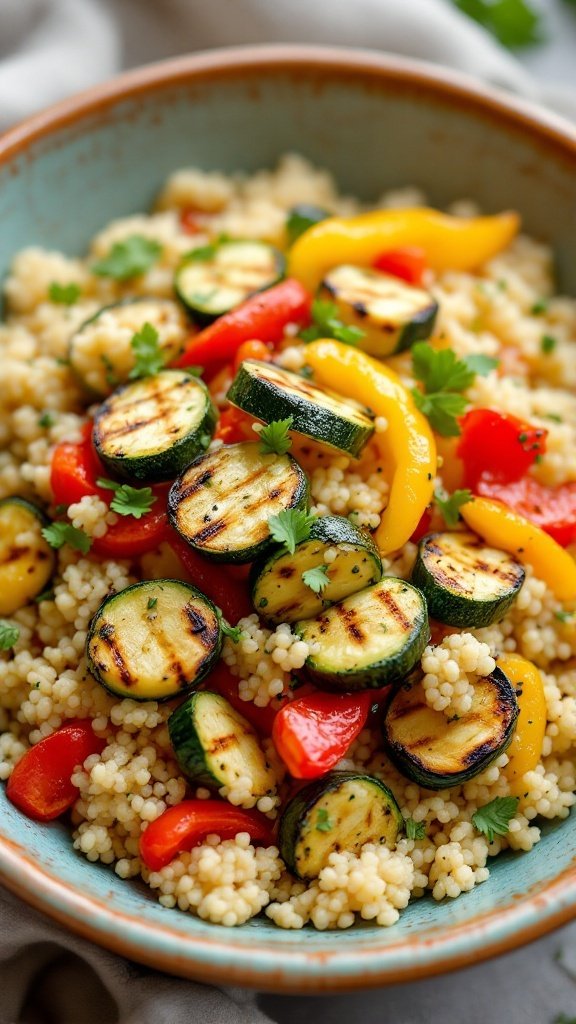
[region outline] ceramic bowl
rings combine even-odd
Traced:
[[[173,61],[132,72],[39,115],[10,131],[0,142],[0,267],[5,270],[14,252],[31,243],[80,253],[95,231],[113,218],[148,207],[165,175],[183,165],[250,171],[271,164],[283,151],[296,150],[333,171],[343,189],[370,199],[389,187],[410,184],[424,187],[432,203],[442,205],[457,197],[472,196],[488,211],[518,208],[530,233],[554,245],[563,289],[576,291],[576,133],[568,126],[541,111],[482,90],[463,77],[404,60],[345,50],[274,47],[221,51]],[[530,854],[506,854],[492,864],[490,880],[459,900],[436,903],[430,898],[415,901],[391,930],[361,924],[346,932],[279,931],[265,917],[230,931],[160,906],[146,887],[120,880],[110,869],[91,864],[75,852],[62,825],[38,825],[20,816],[0,790],[0,879],[21,897],[75,931],[111,949],[156,968],[205,981],[239,983],[271,990],[318,992],[398,982],[456,968],[518,946],[576,916],[576,816],[544,829],[543,839]]]

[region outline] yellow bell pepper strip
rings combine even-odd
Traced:
[[[497,658],[498,665],[508,678],[517,691],[517,699],[520,710],[512,740],[507,752],[509,760],[503,771],[510,783],[512,795],[521,796],[524,792],[523,778],[526,773],[535,769],[541,758],[547,718],[547,710],[543,683],[540,671],[533,663],[517,654],[504,654]]]
[[[559,600],[565,602],[576,599],[576,562],[558,543],[536,525],[498,501],[476,496],[472,502],[461,506],[460,513],[467,525],[490,545],[515,555],[519,560],[532,566],[537,576],[545,582]]]
[[[507,247],[517,233],[520,223],[519,216],[513,212],[467,219],[457,218],[426,207],[378,210],[352,217],[332,217],[313,225],[298,238],[289,253],[289,276],[298,280],[309,290],[313,291],[330,268],[339,264],[369,265],[387,249],[409,245],[418,247],[423,251],[429,267],[438,271],[450,269],[464,271],[475,269]]]
[[[356,400],[371,408],[376,415],[384,417],[388,424],[387,430],[374,436],[384,463],[392,468],[392,476],[388,507],[384,510],[375,538],[381,552],[385,555],[401,548],[411,536],[432,496],[437,462],[435,440],[427,421],[416,407],[409,392],[404,386],[397,374],[375,359],[352,347],[331,339],[320,339],[307,345],[306,362],[312,367],[317,381],[331,390]]]

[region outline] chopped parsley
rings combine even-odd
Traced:
[[[72,548],[85,554],[90,550],[92,543],[92,538],[87,535],[83,530],[73,526],[69,523],[61,522],[55,522],[42,529],[42,535],[51,547],[58,549],[66,544]]]
[[[149,512],[156,499],[150,487],[135,488],[127,484],[119,484],[105,478],[98,478],[97,483],[99,487],[114,491],[114,496],[110,504],[110,509],[120,515],[125,516],[132,516],[137,520]]]
[[[424,392],[417,388],[412,389],[412,395],[417,406],[428,419],[434,430],[443,436],[458,436],[460,432],[458,420],[466,408],[467,400],[462,393],[469,388],[478,374],[485,375],[497,366],[497,361],[483,355],[472,355],[459,359],[452,349],[435,350],[427,342],[419,342],[412,347],[413,374],[423,384]]]
[[[331,831],[333,827],[333,823],[329,816],[328,811],[324,808],[319,808],[317,812],[316,821],[316,830],[322,832],[327,832]]]
[[[294,554],[296,545],[309,538],[311,526],[316,517],[303,510],[295,509],[286,509],[268,519],[268,523],[272,537],[279,543],[284,545],[290,554]]]
[[[38,420],[38,425],[42,428],[48,429],[54,425],[56,421],[54,417],[51,413],[47,411],[40,416]]]
[[[54,282],[49,285],[48,293],[50,301],[57,304],[68,305],[72,305],[77,301],[81,294],[81,290],[77,283],[71,283],[64,285],[57,282]]]
[[[259,431],[260,445],[260,450],[262,454],[272,454],[283,455],[291,449],[292,441],[289,432],[293,422],[293,417],[291,416],[283,420],[273,421],[265,426]]]
[[[434,493],[434,499],[442,515],[447,526],[452,528],[457,526],[460,518],[460,508],[464,505],[473,500],[472,492],[468,489],[458,489],[448,496],[445,492],[437,490]]]
[[[37,604],[54,599],[55,594],[53,589],[47,589],[41,593],[36,596],[34,600]]]
[[[137,379],[155,374],[162,370],[165,364],[165,355],[160,347],[158,331],[149,322],[145,322],[141,329],[133,335],[130,343],[135,356],[135,364],[129,374],[130,379]]]
[[[216,254],[218,247],[218,243],[211,243],[204,246],[200,246],[185,253],[184,258],[185,262],[207,262],[213,259]]]
[[[307,343],[323,337],[331,337],[349,345],[356,345],[366,334],[359,328],[347,325],[339,318],[337,305],[329,301],[315,299],[312,304],[312,315],[313,325],[300,332],[300,337]]]
[[[574,616],[574,612],[562,610],[558,610],[554,612],[554,614],[556,619],[561,622],[564,623],[568,622],[572,620]]]
[[[571,1017],[564,1013],[559,1014],[554,1020],[553,1024],[576,1024],[576,1017],[571,1016]]]
[[[478,808],[472,817],[472,823],[479,832],[487,836],[489,843],[493,843],[495,835],[504,836],[509,832],[509,824],[518,809],[519,797],[507,797],[498,797],[487,804]]]
[[[327,572],[327,565],[322,565],[306,570],[302,573],[302,579],[305,585],[316,594],[321,594],[330,581]]]
[[[501,44],[510,49],[529,46],[543,41],[541,26],[542,18],[540,12],[534,8],[528,0],[453,0],[456,6],[464,13],[488,30]]]
[[[20,635],[20,631],[18,627],[4,619],[0,619],[0,650],[5,651],[9,650],[14,647],[18,640]]]
[[[158,597],[149,597],[147,603],[147,610],[153,610],[156,606],[158,601]]]
[[[540,344],[540,348],[543,354],[548,354],[552,353],[555,349],[557,345],[557,340],[553,335],[544,334],[541,339]]]
[[[532,315],[541,315],[547,312],[549,307],[549,302],[545,299],[539,299],[532,306],[530,311]]]
[[[417,822],[411,817],[409,817],[404,819],[405,830],[407,839],[410,840],[418,840],[426,838],[426,829],[423,821]]]
[[[242,629],[238,626],[230,626],[220,615],[220,624],[223,635],[231,640],[235,644],[239,643],[242,635]]]
[[[134,234],[114,244],[107,255],[93,264],[91,268],[92,272],[99,276],[110,277],[123,282],[146,272],[160,256],[162,249],[158,242],[145,236]]]

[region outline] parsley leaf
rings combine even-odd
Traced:
[[[238,626],[230,626],[221,615],[220,620],[221,629],[223,635],[231,640],[235,644],[239,643],[242,635],[242,629]]]
[[[468,489],[457,489],[449,496],[445,493],[438,490],[434,492],[434,499],[448,527],[456,527],[460,518],[459,510],[464,505],[473,500],[472,492]]]
[[[300,336],[304,341],[309,342],[324,337],[332,337],[346,344],[355,345],[365,336],[365,332],[355,326],[348,326],[339,318],[337,306],[332,302],[315,299],[312,304],[312,315],[313,325],[300,332]]]
[[[316,594],[321,594],[330,581],[326,571],[328,565],[322,565],[306,570],[302,573],[302,579],[305,585]]]
[[[494,841],[495,835],[502,836],[507,834],[509,829],[509,823],[515,814],[519,803],[519,797],[498,797],[477,810],[472,817],[472,823],[477,830],[488,837],[490,844]]]
[[[541,315],[547,312],[549,307],[549,301],[543,298],[536,301],[531,307],[530,312],[533,315]]]
[[[453,0],[457,7],[463,12],[485,28],[508,48],[514,48],[527,46],[542,42],[541,25],[541,15],[525,0]]]
[[[323,220],[327,219],[331,215],[326,211],[316,206],[305,204],[300,204],[289,211],[286,223],[286,229],[289,246],[293,245],[296,240],[308,229]]]
[[[47,429],[51,428],[55,423],[56,421],[54,417],[50,412],[46,411],[39,417],[38,422],[38,426]]]
[[[136,359],[135,364],[129,374],[129,379],[137,379],[155,374],[162,370],[165,364],[165,355],[160,348],[158,331],[149,322],[145,322],[140,331],[136,332],[132,338],[130,343]]]
[[[566,1014],[562,1013],[557,1016],[554,1020],[553,1024],[576,1024],[576,1017],[570,1017]]]
[[[261,441],[260,452],[263,454],[272,454],[283,455],[291,448],[292,440],[288,434],[293,422],[293,417],[290,416],[283,420],[273,421],[263,427],[259,433],[260,443]]]
[[[149,597],[147,603],[147,610],[153,610],[156,606],[158,601],[158,597]]]
[[[428,419],[434,430],[443,436],[459,436],[460,430],[457,419],[465,410],[468,400],[461,394],[470,387],[477,374],[485,375],[497,365],[497,361],[483,355],[472,355],[459,359],[452,349],[435,350],[427,342],[419,342],[412,347],[413,374],[424,386],[424,393],[416,388],[412,389],[412,395],[417,406]]]
[[[50,601],[54,600],[55,593],[53,589],[48,589],[38,594],[34,599],[35,603],[39,604],[45,601]]]
[[[92,272],[99,276],[111,277],[119,281],[124,281],[144,273],[148,270],[161,254],[161,246],[155,240],[135,234],[113,244],[107,256],[94,263],[91,268]]]
[[[54,548],[59,549],[63,544],[67,544],[72,548],[85,554],[90,550],[92,543],[92,538],[87,535],[83,530],[73,527],[70,523],[60,522],[55,522],[42,529],[42,535],[47,542]]]
[[[78,284],[74,283],[70,283],[66,285],[61,284],[57,282],[52,282],[49,287],[48,292],[50,301],[54,303],[66,305],[72,305],[77,301],[81,294],[81,290]]]
[[[269,518],[268,523],[273,539],[285,546],[289,553],[294,554],[296,545],[309,538],[312,523],[316,517],[303,510],[293,509],[287,509]]]
[[[135,488],[127,484],[120,484],[104,478],[98,478],[97,483],[100,487],[114,491],[114,496],[110,505],[110,509],[120,515],[125,516],[131,515],[138,520],[149,511],[156,499],[150,487]]]
[[[543,354],[549,354],[554,351],[557,345],[557,339],[553,336],[548,334],[544,334],[541,339],[540,344],[540,348]]]
[[[405,829],[407,840],[417,840],[426,838],[426,829],[424,821],[416,822],[412,817],[404,818]]]
[[[14,647],[18,640],[21,632],[17,626],[3,619],[0,619],[0,650],[7,651]]]
[[[218,248],[218,243],[211,243],[186,252],[183,258],[185,262],[209,262],[215,255]]]
[[[328,814],[328,811],[324,808],[320,807],[317,812],[316,819],[316,830],[323,832],[329,832],[333,827],[333,823]]]

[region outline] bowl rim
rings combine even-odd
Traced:
[[[305,945],[280,950],[262,943],[234,944],[232,931],[215,929],[214,936],[193,936],[167,924],[145,922],[138,915],[121,913],[111,902],[97,900],[66,884],[30,856],[26,847],[0,835],[0,880],[11,891],[70,930],[117,953],[166,972],[213,983],[234,983],[282,993],[343,991],[415,980],[467,966],[522,946],[576,917],[576,862],[549,882],[535,885],[527,895],[421,939],[405,937],[395,943],[343,950],[332,944],[321,949],[320,933],[311,951]],[[0,137],[0,168],[21,155],[37,141],[95,114],[105,118],[116,103],[187,83],[209,81],[246,74],[278,73],[305,68],[320,78],[376,78],[407,87],[416,86],[532,136],[533,140],[553,149],[572,165],[576,164],[576,126],[531,102],[485,86],[463,72],[444,69],[426,62],[373,51],[334,47],[277,44],[217,49],[158,62],[122,74],[57,103],[17,124]]]

